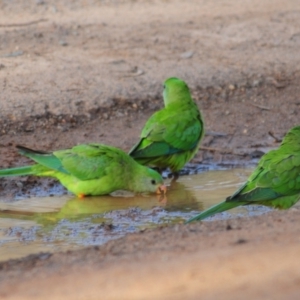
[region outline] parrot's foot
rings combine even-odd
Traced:
[[[168,176],[168,178],[172,178],[171,182],[172,181],[173,182],[177,181],[177,180],[179,177],[179,173],[177,172],[173,172],[175,173],[170,173]]]
[[[78,193],[78,198],[82,199],[85,198],[85,195],[81,193],[79,195]]]
[[[163,205],[165,206],[167,203],[167,198],[165,194],[161,194],[163,195],[157,195],[158,202],[159,202]]]

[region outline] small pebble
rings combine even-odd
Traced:
[[[59,43],[61,46],[68,46],[68,43],[65,41],[64,40],[60,40]]]
[[[23,183],[19,181],[17,183],[16,181],[16,186],[17,184],[18,188],[22,188],[23,187]]]
[[[193,58],[191,57],[195,54],[194,53],[193,51],[189,51],[182,53],[180,56],[181,58],[186,59]]]

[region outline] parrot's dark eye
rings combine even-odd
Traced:
[[[165,87],[167,86],[163,85],[163,89],[167,88]]]
[[[151,184],[155,185],[156,183],[156,181],[155,180],[151,180]]]

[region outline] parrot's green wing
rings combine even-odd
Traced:
[[[32,159],[36,162],[50,169],[59,171],[60,172],[71,175],[81,180],[87,180],[99,178],[106,175],[108,167],[113,167],[116,162],[114,158],[120,159],[118,155],[107,146],[96,144],[91,144],[87,145],[81,145],[65,150],[54,151],[53,154],[36,151],[20,146],[18,146],[20,153]]]
[[[136,158],[143,157],[153,157],[178,153],[194,149],[198,144],[200,139],[203,134],[203,123],[197,110],[193,111],[189,110],[184,110],[180,117],[180,121],[176,120],[178,117],[178,112],[173,112],[172,109],[163,109],[152,116],[146,124],[141,134],[141,139],[138,144],[133,147],[129,154]]]
[[[271,151],[264,156],[255,170],[244,185],[231,196],[226,199],[226,201],[244,201],[253,203],[256,202],[268,201],[287,196],[293,195],[300,191],[300,154],[296,153],[291,154],[287,153],[283,153],[282,149],[280,149]]]
[[[121,156],[117,149],[112,150],[111,147],[98,144],[86,144],[76,146],[71,149],[65,150],[55,151],[54,154],[61,162],[64,169],[72,175],[81,180],[88,180],[93,179],[100,178],[104,176],[117,165],[121,164],[124,155]]]
[[[236,192],[224,201],[209,208],[193,218],[189,219],[186,223],[189,223],[197,220],[199,221],[213,215],[230,209],[242,205],[258,204],[280,209],[287,209],[294,205],[300,198],[300,166],[299,168],[300,155],[293,155],[287,154],[278,156],[277,149],[266,154],[261,160],[258,166],[250,176],[245,184],[240,187]]]
[[[220,203],[202,212],[195,217],[187,221],[187,223],[197,220],[201,220],[216,213],[221,212],[240,205],[258,204],[280,209],[288,209],[300,200],[300,126],[296,126],[287,133],[278,149],[270,151],[262,157],[257,167],[249,177],[246,183],[241,187],[231,196],[226,199],[225,202]]]

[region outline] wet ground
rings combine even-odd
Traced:
[[[205,299],[284,299],[299,299],[300,266],[297,259],[300,251],[300,211],[298,206],[284,212],[269,211],[260,216],[237,216],[220,220],[216,216],[213,221],[187,225],[180,224],[186,217],[231,193],[251,169],[239,169],[240,165],[247,166],[268,150],[277,147],[284,134],[292,127],[299,124],[300,67],[300,5],[298,0],[274,0],[162,1],[156,0],[120,1],[49,0],[45,1],[1,1],[0,7],[0,166],[4,168],[29,163],[16,153],[14,145],[19,144],[47,151],[66,148],[80,143],[101,142],[129,150],[136,141],[147,118],[162,106],[162,83],[167,77],[178,76],[186,81],[205,118],[206,136],[191,166],[207,165],[206,173],[182,176],[165,204],[152,197],[132,198],[107,198],[106,202],[81,202],[71,197],[52,180],[31,177],[0,179],[0,205],[4,210],[1,219],[0,237],[3,259],[35,253],[40,249],[46,252],[17,260],[0,262],[0,299]],[[86,244],[100,243],[129,231],[133,232],[99,246]],[[230,170],[234,162],[236,168],[231,170],[209,171],[217,165]],[[52,252],[69,248],[84,248],[74,251]]]
[[[42,252],[55,252],[79,249],[91,245],[101,245],[110,240],[118,238],[127,234],[163,225],[182,223],[199,212],[221,201],[225,195],[230,195],[240,185],[244,182],[250,172],[251,168],[236,168],[228,170],[212,170],[204,173],[201,165],[202,173],[182,176],[175,182],[168,181],[168,195],[163,199],[155,195],[134,195],[128,192],[117,192],[112,196],[92,197],[81,199],[68,195],[59,196],[55,194],[51,197],[38,197],[39,192],[35,191],[37,197],[23,198],[19,197],[12,202],[5,202],[0,197],[0,262],[8,259],[23,257],[27,255]],[[210,219],[217,219],[230,218],[232,214],[247,215],[259,214],[270,210],[260,206],[254,208],[239,208],[226,213],[218,215]],[[196,170],[200,167],[191,165],[190,169]],[[188,167],[183,171],[188,172]]]

